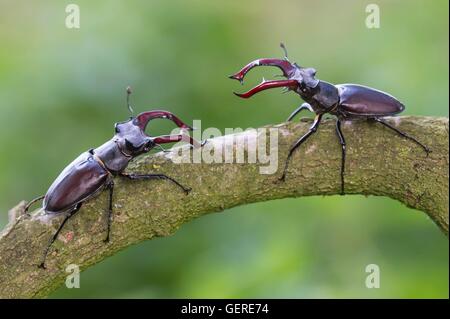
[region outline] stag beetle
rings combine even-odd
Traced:
[[[45,261],[50,248],[65,224],[80,208],[83,203],[96,195],[105,188],[109,190],[109,199],[106,242],[109,242],[113,209],[112,201],[114,186],[113,176],[121,176],[133,180],[164,179],[172,182],[187,194],[191,189],[184,186],[174,179],[164,174],[129,174],[124,172],[130,161],[141,154],[148,152],[155,147],[161,147],[160,144],[182,141],[188,141],[192,146],[197,147],[202,145],[184,132],[188,130],[194,129],[187,125],[172,113],[161,110],[154,110],[141,113],[135,117],[131,117],[126,121],[115,123],[115,134],[112,139],[97,148],[84,152],[63,170],[50,187],[45,195],[32,200],[25,208],[26,214],[30,206],[37,201],[43,199],[43,210],[49,214],[67,214],[46,248],[40,268],[45,268]],[[144,133],[149,121],[157,118],[168,119],[175,123],[181,130],[181,134],[175,135],[166,135],[153,137]],[[129,103],[131,88],[127,87],[127,103],[128,107],[131,113],[133,111]]]
[[[286,47],[281,42],[280,47],[284,50],[285,59],[267,58],[258,59],[249,63],[238,72],[228,78],[238,80],[242,85],[244,77],[249,70],[258,66],[274,66],[279,68],[287,79],[267,81],[263,79],[262,83],[244,93],[233,93],[242,98],[248,98],[261,91],[272,88],[283,87],[288,91],[295,91],[306,103],[301,104],[286,120],[290,121],[303,110],[307,110],[316,114],[315,118],[307,133],[295,142],[290,148],[280,180],[284,182],[287,172],[289,162],[294,151],[314,133],[316,132],[324,114],[328,113],[336,116],[336,131],[342,151],[342,158],[340,170],[341,184],[341,194],[344,194],[344,182],[346,147],[345,139],[341,130],[341,121],[361,119],[371,120],[379,123],[421,146],[428,156],[430,149],[413,137],[403,132],[381,119],[382,117],[395,115],[403,111],[406,107],[390,94],[365,86],[354,84],[343,84],[335,85],[315,78],[316,70],[312,68],[304,68],[295,63],[291,63],[288,58]]]

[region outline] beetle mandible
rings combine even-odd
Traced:
[[[113,208],[112,204],[114,185],[113,176],[121,176],[131,180],[154,179],[169,180],[188,194],[191,189],[184,186],[174,179],[164,174],[130,174],[124,172],[130,161],[136,157],[151,150],[155,147],[163,148],[159,144],[187,141],[194,147],[198,147],[202,145],[187,134],[185,130],[193,130],[193,128],[187,125],[176,116],[168,111],[154,110],[141,113],[135,117],[131,117],[126,121],[115,123],[115,136],[101,146],[83,153],[65,168],[51,185],[46,194],[30,201],[25,208],[25,214],[33,203],[43,199],[43,208],[46,214],[67,214],[48,244],[44,253],[42,263],[38,266],[44,269],[47,255],[51,246],[67,221],[80,209],[82,204],[105,189],[109,189],[109,200],[107,226],[107,232],[105,242],[109,242]],[[150,120],[158,118],[167,119],[175,123],[181,130],[180,134],[158,136],[154,137],[146,134],[145,130]],[[131,113],[133,111],[129,103],[131,88],[127,87],[127,103],[128,107]]]
[[[315,118],[307,133],[305,134],[292,145],[289,151],[280,180],[284,181],[287,173],[288,165],[294,151],[313,134],[316,132],[324,114],[328,113],[336,116],[336,132],[341,146],[342,156],[340,171],[341,185],[340,193],[344,195],[344,183],[346,148],[345,139],[341,129],[341,121],[346,120],[365,119],[375,121],[394,131],[401,136],[414,142],[424,149],[428,157],[430,149],[415,138],[401,131],[383,120],[382,117],[396,115],[404,110],[405,106],[390,94],[365,86],[354,84],[341,84],[335,85],[315,78],[316,70],[312,68],[305,68],[289,61],[285,46],[281,42],[280,47],[284,50],[285,59],[267,58],[258,59],[249,63],[238,72],[228,78],[239,80],[242,85],[245,76],[250,69],[259,66],[275,66],[281,70],[286,80],[273,80],[267,81],[263,79],[262,83],[244,93],[233,93],[242,98],[248,98],[261,91],[272,88],[283,87],[288,91],[294,91],[305,101],[286,120],[290,121],[303,110],[308,110],[315,113]]]

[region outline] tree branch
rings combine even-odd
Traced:
[[[170,154],[144,155],[129,166],[128,172],[153,172],[164,173],[191,187],[192,191],[188,196],[171,183],[163,181],[132,181],[115,178],[114,216],[110,243],[104,244],[108,192],[104,192],[95,198],[85,203],[80,211],[66,225],[50,251],[47,261],[47,270],[37,268],[46,245],[62,220],[62,216],[45,216],[40,209],[30,217],[21,216],[21,221],[11,230],[16,218],[23,212],[23,202],[10,211],[10,222],[0,235],[0,297],[44,297],[61,285],[66,275],[65,268],[73,263],[84,269],[129,246],[144,240],[172,234],[183,224],[202,215],[223,210],[237,205],[288,197],[338,194],[340,189],[339,171],[341,156],[341,150],[336,136],[333,119],[324,121],[319,129],[293,156],[285,183],[277,182],[290,145],[307,130],[311,122],[307,120],[267,127],[278,127],[279,155],[278,173],[271,175],[259,174],[259,164],[173,164]],[[347,142],[346,193],[385,196],[398,200],[408,206],[424,212],[448,235],[448,214],[449,136],[448,118],[412,117],[388,118],[390,123],[416,137],[431,148],[432,152],[427,158],[424,150],[379,124],[362,121],[343,124],[342,129]],[[229,137],[210,139],[208,144],[223,145]],[[240,137],[255,134],[245,131]]]

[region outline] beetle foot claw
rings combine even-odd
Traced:
[[[105,243],[109,243],[110,241],[110,240],[109,236],[102,241]]]
[[[187,196],[192,190],[192,188],[184,188],[184,191]]]
[[[47,269],[44,262],[42,262],[42,263],[38,265],[38,268],[45,269],[43,270]]]

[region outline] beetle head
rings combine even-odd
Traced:
[[[125,155],[134,156],[147,152],[154,147],[154,143],[151,137],[146,135],[144,131],[141,130],[139,126],[135,125],[133,117],[129,120],[123,122],[115,123],[115,133],[114,140],[122,153]]]
[[[279,68],[282,72],[286,80],[273,80],[267,81],[263,79],[262,83],[261,83],[248,91],[244,93],[233,93],[236,95],[243,98],[248,98],[261,91],[272,88],[283,87],[289,90],[293,90],[303,97],[309,95],[312,90],[318,85],[319,80],[315,79],[316,70],[312,68],[304,68],[295,63],[291,63],[288,59],[286,50],[283,44],[279,44],[285,51],[285,59],[268,58],[258,59],[251,62],[242,68],[240,71],[233,75],[229,76],[229,78],[239,80],[243,85],[243,80],[246,74],[253,68],[259,66],[274,66]]]
[[[132,116],[128,121],[120,122],[115,124],[115,133],[114,140],[118,146],[120,151],[126,156],[133,157],[149,151],[160,144],[175,142],[183,140],[189,141],[193,146],[195,141],[187,135],[186,130],[192,130],[192,128],[183,122],[173,114],[167,111],[156,110],[154,111],[143,112],[134,118]],[[147,135],[145,131],[148,124],[151,120],[156,118],[169,119],[181,128],[181,133],[176,135],[153,136]]]

